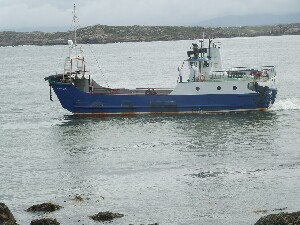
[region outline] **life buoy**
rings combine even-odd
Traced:
[[[203,82],[204,82],[205,78],[204,75],[199,75],[198,77],[198,81]]]

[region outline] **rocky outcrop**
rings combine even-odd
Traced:
[[[60,224],[56,219],[48,218],[41,218],[43,219],[32,220],[30,224],[31,225],[60,225]]]
[[[299,212],[287,213],[282,212],[282,213],[275,214],[271,214],[260,218],[254,225],[300,225],[300,210]]]
[[[10,210],[4,203],[0,203],[0,225],[19,225],[16,222],[16,221],[13,215]]]
[[[177,26],[114,26],[98,25],[85,27],[77,30],[77,42],[83,44],[99,44],[121,42],[142,42],[159,41],[186,40],[200,38],[204,32],[207,37],[221,38],[240,37],[268,36],[289,35],[300,35],[300,23],[297,24],[272,25],[266,26],[254,26],[232,27],[228,27],[206,28],[198,26],[189,27]],[[66,45],[68,40],[73,38],[73,34],[71,31],[65,32],[56,32],[48,33],[36,31],[34,32],[24,32],[4,31],[0,33],[0,46],[34,45]]]
[[[300,211],[296,212],[289,213],[283,212],[276,214],[270,214],[266,216],[261,217],[254,225],[300,225]],[[0,225],[18,225],[13,215],[9,209],[4,203],[0,203]],[[96,221],[104,222],[108,221],[109,222],[114,219],[119,218],[124,216],[124,214],[116,213],[108,211],[104,212],[100,212],[92,216],[88,216],[92,219]],[[51,212],[56,210],[62,208],[61,206],[50,203],[44,203],[42,204],[34,205],[26,210],[32,212],[39,212],[43,211],[44,212]],[[30,225],[61,225],[56,219],[50,218],[43,218],[41,219],[37,219],[31,221]],[[158,223],[148,224],[149,225],[159,225]],[[286,208],[276,209],[277,210],[285,210]],[[261,212],[261,210],[258,211]]]
[[[30,212],[52,212],[60,209],[61,208],[63,207],[52,203],[43,203],[41,204],[34,205],[30,207],[25,211]]]
[[[98,221],[102,221],[102,222],[106,221],[110,221],[116,218],[119,218],[124,216],[123,214],[110,212],[108,211],[104,212],[99,212],[99,213],[89,217],[92,219]]]

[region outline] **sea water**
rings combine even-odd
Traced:
[[[0,94],[0,202],[6,203],[15,216],[19,224],[30,224],[31,220],[44,217],[56,218],[61,224],[99,224],[88,217],[102,211],[110,211],[125,214],[122,218],[113,220],[110,224],[148,224],[152,223],[188,225],[192,224],[215,225],[252,225],[262,216],[273,213],[300,211],[300,185],[300,84],[299,80],[300,36],[281,36],[277,37],[265,37],[220,39],[222,45],[221,50],[224,68],[234,66],[276,65],[278,94],[273,108],[267,112],[190,115],[176,116],[148,116],[100,118],[76,118],[61,107],[58,99],[53,95],[53,103],[49,99],[49,87],[44,77],[63,71],[64,57],[68,55],[68,46],[21,46],[0,48],[0,73],[1,77]],[[116,87],[175,87],[178,74],[177,69],[186,57],[186,51],[194,41],[181,41],[138,43],[122,43],[81,46],[94,79],[103,86]],[[46,214],[29,213],[25,211],[30,205],[51,201],[64,207],[58,211]],[[74,200],[76,195],[82,196],[83,201]]]

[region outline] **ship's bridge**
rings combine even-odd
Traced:
[[[204,43],[204,40],[200,42],[201,46],[199,48],[198,44],[194,43],[193,43],[191,48],[187,52],[188,59],[185,60],[185,62],[188,62],[190,73],[189,77],[188,82],[196,82],[198,77],[205,77],[202,79],[207,79],[209,78],[209,74],[213,71],[222,71],[222,66],[220,52],[220,48],[219,44],[214,43],[212,39],[208,39],[208,48],[203,47]]]

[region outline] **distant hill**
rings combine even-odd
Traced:
[[[242,26],[253,26],[272,25],[285,24],[296,23],[300,23],[300,14],[277,15],[267,14],[252,14],[254,15],[240,16],[229,16],[221,17],[209,20],[206,20],[193,25],[195,25],[207,27],[224,27],[233,26],[237,27]]]
[[[300,23],[296,24],[287,24],[267,26],[251,26],[206,28],[199,26],[188,26],[190,27],[178,26],[114,26],[98,25],[81,28],[77,30],[77,42],[83,44],[97,44],[121,42],[141,42],[162,41],[185,40],[201,38],[203,33],[207,35],[206,37],[222,38],[241,37],[269,36],[288,35],[300,35]],[[0,33],[0,46],[34,45],[63,45],[67,44],[67,40],[72,39],[74,34],[70,31],[66,32],[42,32],[38,31],[32,32],[24,32],[4,31]]]

